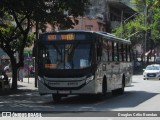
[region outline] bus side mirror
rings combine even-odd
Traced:
[[[38,48],[39,43],[37,41],[34,45],[34,46],[32,50],[32,56],[35,57],[37,56]]]
[[[35,50],[36,52],[35,47],[34,45],[32,52],[32,57],[35,57],[36,55],[36,53]]]

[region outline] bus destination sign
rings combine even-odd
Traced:
[[[48,41],[61,40],[75,40],[75,34],[62,34],[58,35],[57,33],[57,35],[53,34],[48,34],[47,37]]]

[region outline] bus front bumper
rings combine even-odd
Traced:
[[[38,90],[40,95],[51,94],[57,94],[68,95],[72,95],[87,94],[94,94],[98,93],[96,91],[95,81],[93,80],[87,83],[81,87],[77,87],[77,89],[73,88],[72,90],[72,87],[67,87],[66,89],[64,88],[60,89],[56,88],[58,89],[54,88],[50,88],[45,85],[40,81],[38,81]]]

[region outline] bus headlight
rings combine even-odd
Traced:
[[[88,83],[94,79],[94,76],[93,75],[91,76],[86,79],[86,83]]]

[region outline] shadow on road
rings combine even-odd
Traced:
[[[105,105],[105,107],[112,110],[112,109],[116,108],[131,107],[135,107],[140,104],[144,102],[158,94],[159,93],[151,93],[143,91],[128,91],[130,92],[126,92],[122,95],[115,95],[115,96],[110,93],[109,93],[105,96],[103,96],[103,97],[99,95],[99,96],[94,95],[82,96],[73,96],[66,98],[63,99],[60,103],[56,103],[56,105],[68,105],[66,104],[73,105],[83,105],[87,104],[88,105],[92,105],[98,107],[100,105]]]
[[[7,96],[17,94],[22,94],[26,92],[31,92],[36,91],[38,90],[33,90],[28,88],[24,88],[27,86],[19,85],[18,84],[18,88],[19,88],[21,89],[13,90],[8,88],[4,90],[0,90],[0,96]]]
[[[90,112],[112,111],[125,108],[126,110],[128,109],[126,108],[131,109],[150,99],[158,94],[158,93],[149,92],[143,91],[127,91],[122,95],[114,96],[110,93],[109,93],[105,96],[95,95],[91,95],[71,96],[62,98],[62,101],[58,103],[54,103],[51,96],[52,95],[40,96],[37,90],[28,89],[27,90],[25,85],[29,85],[30,84],[24,83],[23,82],[24,86],[20,85],[17,87],[21,88],[15,91],[9,90],[4,92],[0,92],[0,111],[28,111],[35,112],[33,111],[48,112],[52,112],[56,114],[61,116],[64,112],[69,114],[74,113],[86,113],[92,111]],[[134,82],[135,84],[134,85],[138,84],[140,82]]]
[[[46,111],[59,112],[75,112],[94,111],[111,111],[118,108],[131,108],[135,107],[153,97],[158,94],[156,93],[150,93],[142,91],[129,91],[122,95],[116,96],[111,95],[111,93],[110,93],[104,97],[96,96],[71,96],[67,98],[61,99],[63,100],[59,103],[55,103],[52,101],[52,97],[50,95],[46,96],[40,96],[37,91],[33,90],[27,91],[20,90],[20,91],[14,94],[12,94],[4,96],[0,96],[0,111],[41,111],[48,112]]]

